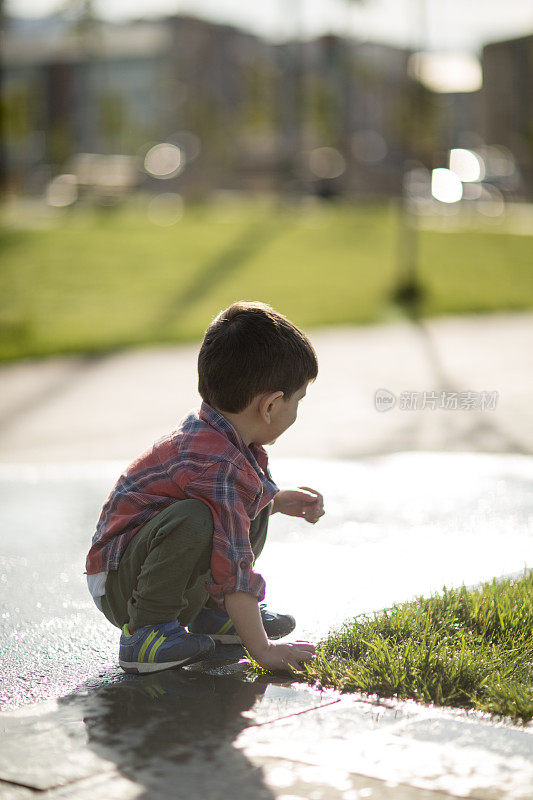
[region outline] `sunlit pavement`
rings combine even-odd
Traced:
[[[176,797],[245,797],[382,798],[432,797],[435,790],[463,797],[533,797],[533,725],[523,729],[491,722],[480,714],[421,708],[412,703],[370,702],[281,682],[241,680],[229,667],[203,673],[194,668],[133,679],[117,667],[118,631],[108,624],[88,597],[83,571],[87,540],[103,500],[123,465],[119,462],[1,466],[0,512],[4,546],[0,574],[2,592],[0,644],[3,656],[0,775],[0,797],[23,797],[35,790],[50,790],[53,796],[162,797],[179,781]],[[322,490],[327,513],[316,525],[277,514],[272,517],[267,547],[255,566],[266,578],[269,607],[294,613],[299,623],[292,637],[316,640],[346,618],[449,586],[475,583],[532,567],[533,458],[524,456],[444,453],[406,453],[351,461],[272,458],[272,472],[281,486],[296,481]]]
[[[475,714],[321,692],[285,681],[245,681],[230,667],[202,672],[192,668],[132,679],[117,667],[118,633],[97,610],[85,589],[84,558],[99,510],[121,469],[197,401],[193,390],[196,348],[157,348],[91,362],[70,359],[1,368],[4,431],[0,455],[0,522],[2,533],[0,564],[0,642],[2,657],[0,736],[0,797],[181,798],[344,798],[428,798],[452,796],[479,798],[533,798],[533,727],[519,728]],[[294,614],[299,624],[291,638],[317,639],[346,618],[450,586],[469,585],[532,567],[533,452],[532,315],[492,318],[434,321],[425,332],[408,325],[322,332],[316,336],[322,375],[302,404],[299,421],[271,450],[272,472],[279,486],[310,485],[324,493],[326,514],[315,526],[277,514],[272,517],[267,547],[255,566],[266,578],[269,607]],[[494,411],[410,410],[375,411],[373,397],[378,387],[392,391],[499,391],[499,403]]]
[[[421,450],[533,454],[533,313],[501,314],[441,318],[416,324],[404,321],[366,327],[324,328],[310,333],[319,358],[319,376],[300,405],[298,422],[270,449],[274,456],[353,458],[382,453]],[[129,462],[168,430],[191,408],[198,404],[196,362],[199,346],[168,346],[125,351],[94,358],[67,357],[0,365],[0,463],[121,459]],[[496,407],[491,410],[461,408],[461,396],[456,410],[440,407],[443,391],[446,403],[452,402],[451,393],[475,392],[479,401],[483,392],[498,392]],[[394,409],[379,413],[373,401],[378,389],[387,389],[398,398]],[[401,394],[417,392],[417,410],[401,408]],[[426,408],[421,408],[426,391]]]

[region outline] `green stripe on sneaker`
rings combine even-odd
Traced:
[[[154,658],[157,651],[161,645],[166,639],[165,635],[161,635],[153,645],[150,652],[148,659],[149,662],[152,663],[154,662]]]
[[[142,662],[144,661],[144,657],[147,649],[150,644],[157,635],[158,635],[159,631],[152,631],[147,638],[143,644],[141,648],[138,656],[137,661]]]

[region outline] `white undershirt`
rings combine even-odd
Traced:
[[[90,593],[98,609],[102,612],[102,606],[100,598],[105,594],[105,585],[108,572],[104,571],[99,573],[86,575],[88,587]]]

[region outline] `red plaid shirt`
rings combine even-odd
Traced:
[[[252,444],[247,446],[230,422],[204,401],[199,412],[193,410],[181,420],[177,429],[157,441],[152,447],[133,462],[120,477],[103,507],[86,561],[87,575],[116,569],[129,542],[142,526],[169,505],[181,499],[196,498],[208,505],[213,515],[214,528],[211,570],[213,581],[204,583],[208,592],[222,606],[225,594],[240,591],[251,593],[260,601],[265,597],[265,582],[262,576],[252,570],[254,558],[249,539],[249,524],[279,491],[269,472],[267,453],[261,445]]]

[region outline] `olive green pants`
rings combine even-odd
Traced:
[[[148,522],[133,536],[120,560],[118,570],[109,571],[106,581],[105,594],[101,599],[103,611],[108,620],[121,629],[126,621],[132,629],[177,620],[186,627],[197,615],[204,605],[217,608],[204,586],[204,581],[212,579],[210,569],[213,532],[213,518],[208,506],[195,498],[174,502]],[[256,559],[265,545],[269,518],[273,504],[272,500],[250,524],[250,543]]]

